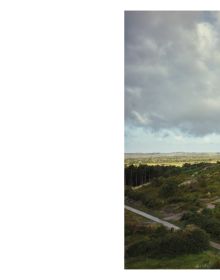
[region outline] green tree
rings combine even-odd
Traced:
[[[172,180],[168,180],[168,181],[164,183],[161,187],[160,192],[160,196],[165,197],[163,198],[167,198],[174,195],[175,194],[177,190],[177,186],[176,182]]]

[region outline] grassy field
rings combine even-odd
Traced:
[[[150,153],[142,154],[135,153],[131,154],[125,154],[125,164],[128,165],[134,164],[135,165],[145,164],[150,165],[168,165],[181,166],[186,163],[194,164],[197,163],[204,162],[211,163],[215,163],[220,160],[220,153],[163,153],[165,154]]]
[[[125,268],[128,269],[201,269],[220,268],[220,255],[219,253],[214,251],[215,250],[210,250],[199,254],[191,254],[182,256],[178,256],[174,258],[162,258],[158,259],[146,258],[142,256],[128,260],[125,263]],[[218,268],[218,264],[219,262],[219,266]]]

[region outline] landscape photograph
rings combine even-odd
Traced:
[[[124,269],[220,269],[220,11],[134,11],[130,10],[124,12],[124,155]]]

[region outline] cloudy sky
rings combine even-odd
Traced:
[[[200,11],[188,12],[162,12],[126,11],[125,16],[125,152],[174,152],[178,151],[191,152],[220,152],[220,12],[204,12]]]

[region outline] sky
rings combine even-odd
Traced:
[[[220,152],[220,12],[200,11],[125,11],[125,120],[125,152]]]

